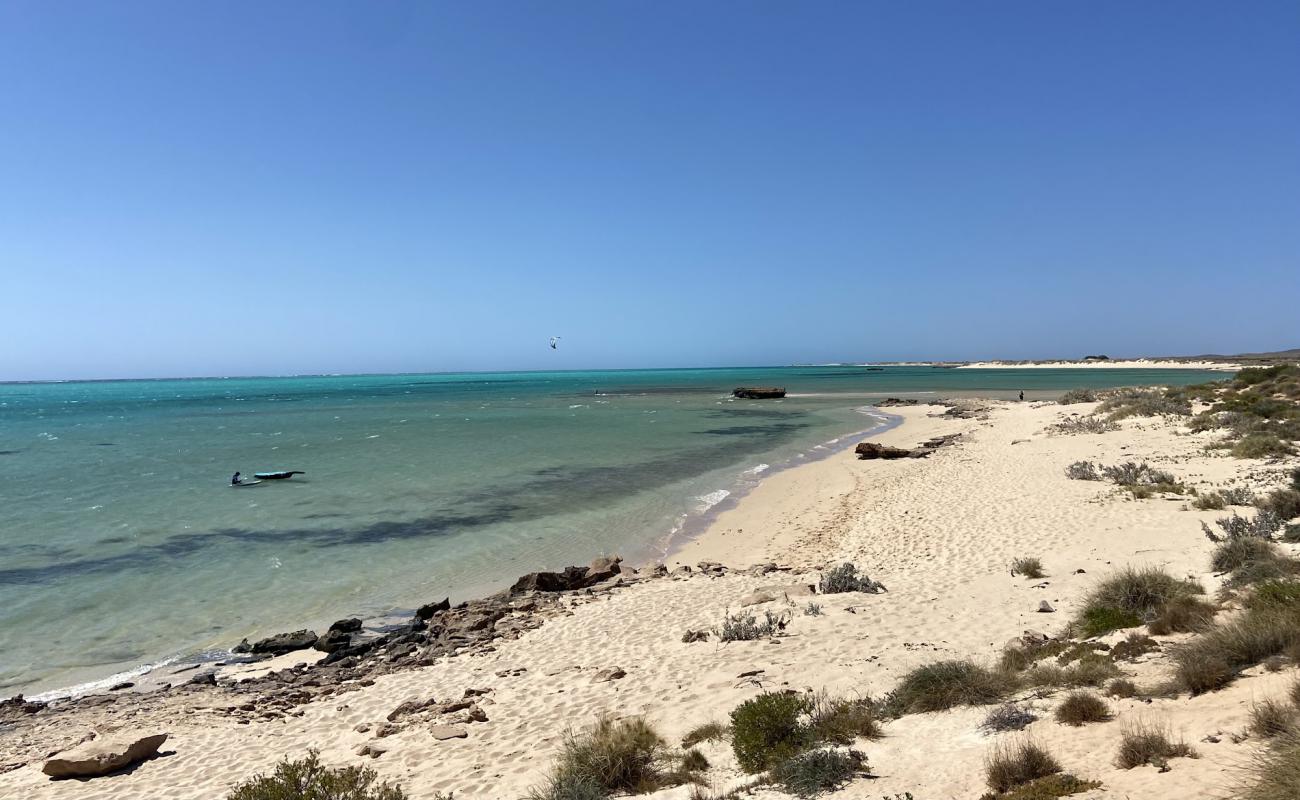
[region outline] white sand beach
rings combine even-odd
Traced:
[[[1092,406],[989,402],[987,412],[969,420],[943,417],[939,405],[898,408],[906,422],[879,437],[883,443],[909,447],[937,435],[961,433],[959,441],[923,459],[859,461],[851,451],[773,475],[672,556],[668,568],[711,560],[728,566],[726,574],[679,574],[561,600],[566,609],[537,628],[489,649],[361,682],[355,691],[311,702],[280,718],[260,722],[233,714],[221,688],[174,694],[146,709],[129,700],[57,715],[0,735],[1,797],[213,800],[250,775],[315,748],[329,765],[367,764],[418,799],[452,791],[456,800],[520,798],[543,778],[567,728],[587,726],[601,716],[646,716],[670,743],[701,723],[726,720],[733,707],[765,690],[823,691],[842,696],[880,696],[911,668],[943,657],[995,662],[1005,643],[1031,629],[1057,635],[1098,580],[1126,565],[1152,565],[1200,580],[1211,593],[1219,585],[1206,560],[1212,546],[1198,526],[1226,512],[1192,510],[1183,496],[1136,500],[1110,483],[1067,480],[1063,469],[1073,461],[1145,461],[1204,491],[1230,483],[1265,490],[1281,483],[1283,466],[1208,454],[1201,448],[1214,434],[1192,434],[1180,423],[1153,418],[1127,419],[1116,432],[1078,435],[1048,434],[1048,425]],[[1025,732],[1059,759],[1067,771],[1104,785],[1077,798],[1227,798],[1261,743],[1250,736],[1237,741],[1254,701],[1284,695],[1298,671],[1291,666],[1272,674],[1257,668],[1228,688],[1202,696],[1109,700],[1115,719],[1079,728],[1059,724],[1050,717],[1065,691],[1026,691],[1016,695],[1041,716]],[[905,716],[885,723],[883,739],[858,742],[872,773],[827,796],[872,799],[910,792],[918,800],[978,797],[984,790],[984,758],[1005,734],[986,735],[977,728],[990,709],[977,707]],[[115,731],[168,732],[164,755],[120,774],[85,781],[53,781],[42,775],[37,742],[60,743]],[[682,643],[684,630],[710,628],[764,586],[776,599],[751,607],[792,613],[784,635],[763,641]],[[1126,770],[1113,764],[1122,729],[1137,719],[1165,724],[1200,756]],[[404,700],[460,699],[468,689],[484,691],[475,698],[487,721],[459,723],[465,738],[436,739],[433,719],[418,714],[398,719],[391,734],[376,739],[376,731]],[[820,595],[821,616],[802,614],[821,568],[850,560],[889,589],[886,593]],[[710,783],[718,790],[746,783],[726,742],[704,743]],[[1119,665],[1141,687],[1153,686],[1170,674],[1165,651]],[[1041,557],[1048,575],[1040,580],[1013,575],[1008,565],[1019,556]],[[258,667],[280,667],[322,655],[302,650]],[[681,785],[646,796],[686,800],[691,789]],[[768,562],[782,570],[760,575],[744,568]],[[611,681],[596,673],[615,668],[626,674]],[[752,798],[789,797],[762,788]],[[357,754],[369,743],[380,756]],[[1036,613],[1044,599],[1056,612]]]

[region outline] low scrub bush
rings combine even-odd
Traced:
[[[1265,700],[1254,704],[1251,710],[1250,717],[1250,729],[1251,733],[1261,738],[1270,739],[1296,732],[1296,709],[1290,705],[1272,700]]]
[[[1199,510],[1223,510],[1227,504],[1225,499],[1221,493],[1218,492],[1200,493],[1192,502],[1193,507]]]
[[[1038,719],[1037,715],[1027,708],[1013,703],[1006,703],[999,706],[989,713],[979,727],[984,731],[988,733],[1019,731]]]
[[[1120,426],[1111,420],[1095,416],[1070,416],[1048,427],[1050,432],[1070,435],[1079,434],[1097,434],[1118,430]]]
[[[821,605],[815,602],[809,601],[803,610],[804,616],[822,616],[824,612]]]
[[[1067,466],[1065,472],[1067,477],[1074,480],[1101,481],[1103,478],[1094,463],[1090,461],[1077,461]]]
[[[565,734],[560,752],[543,787],[532,790],[527,800],[560,800],[602,798],[613,792],[641,793],[682,782],[681,776],[664,770],[670,761],[665,742],[643,718],[632,718],[618,721],[602,717],[595,726],[581,733],[570,731]]]
[[[1004,793],[1035,780],[1061,772],[1060,764],[1047,751],[1027,739],[996,744],[987,760],[985,769],[987,785],[995,792]]]
[[[1300,797],[1300,735],[1293,733],[1282,737],[1272,747],[1259,751],[1250,774],[1245,780],[1245,784],[1235,796],[1241,800],[1293,800]]]
[[[855,700],[832,698],[821,695],[813,700],[809,715],[809,727],[814,737],[819,741],[842,745],[852,744],[856,738],[877,739],[882,735],[880,726],[876,719],[875,705],[870,699],[859,699]]]
[[[1254,536],[1243,536],[1235,538],[1221,538],[1211,556],[1211,567],[1214,572],[1224,573],[1233,571],[1253,562],[1277,558],[1277,548],[1267,539]]]
[[[728,726],[720,722],[712,721],[696,727],[684,735],[681,743],[683,748],[691,748],[702,742],[707,741],[711,742],[724,740],[731,732]]]
[[[1080,726],[1087,723],[1107,721],[1112,717],[1109,707],[1105,701],[1092,692],[1082,691],[1069,693],[1056,710],[1055,718],[1059,723],[1075,726]]]
[[[741,611],[734,614],[727,613],[721,626],[713,631],[722,642],[743,641],[750,641],[769,638],[784,629],[790,619],[784,612],[780,614],[770,611],[765,611],[763,621],[759,622],[754,613],[750,611]]]
[[[1125,486],[1145,486],[1178,485],[1176,478],[1169,472],[1153,468],[1148,463],[1126,462],[1119,465],[1101,468],[1104,476],[1118,485]]]
[[[259,775],[235,787],[227,796],[227,800],[407,800],[400,787],[379,781],[376,771],[367,767],[328,768],[320,763],[317,753],[312,751],[305,758],[295,761],[283,760],[270,775]]]
[[[864,573],[859,573],[857,568],[852,562],[847,562],[829,570],[822,575],[819,585],[819,593],[824,594],[855,592],[878,593],[885,591],[885,587],[881,584],[872,580]]]
[[[1170,758],[1181,757],[1196,757],[1196,753],[1184,743],[1171,740],[1167,727],[1148,721],[1141,721],[1124,727],[1121,736],[1121,743],[1116,760],[1116,766],[1122,769],[1129,769],[1146,764],[1164,766]]]
[[[1300,543],[1300,523],[1296,523],[1286,526],[1280,537],[1282,541],[1289,543]]]
[[[1256,501],[1256,496],[1254,492],[1247,488],[1243,487],[1231,487],[1220,491],[1226,504],[1236,506],[1248,506],[1253,505]]]
[[[1283,579],[1275,579],[1260,582],[1246,602],[1250,608],[1258,608],[1270,606],[1281,608],[1300,608],[1300,581]]]
[[[1012,562],[1011,569],[1013,574],[1018,574],[1033,579],[1038,579],[1045,576],[1041,560],[1035,557],[1021,557],[1016,559]]]
[[[732,747],[740,767],[748,773],[761,772],[791,758],[809,747],[815,740],[803,717],[811,710],[812,701],[804,695],[785,693],[764,693],[743,703],[731,712]]]
[[[906,674],[895,689],[884,701],[885,711],[894,716],[943,710],[963,705],[983,705],[999,701],[1014,689],[1014,678],[1003,673],[993,671],[966,660],[951,660],[937,662],[919,667]]]
[[[988,793],[982,796],[980,800],[1052,800],[1088,791],[1103,786],[1100,782],[1080,779],[1073,775],[1064,773],[1057,773],[1022,784],[1005,793]]]
[[[1215,521],[1221,532],[1216,532],[1203,522],[1201,524],[1204,534],[1213,542],[1252,537],[1266,539],[1271,539],[1283,527],[1283,521],[1269,510],[1261,510],[1253,517],[1242,517],[1233,512],[1232,516],[1220,518]]]
[[[1169,393],[1162,389],[1149,390],[1124,390],[1104,401],[1097,409],[1098,414],[1109,414],[1112,421],[1134,416],[1186,416],[1191,414],[1191,405],[1189,399],[1179,394]]]
[[[1111,681],[1107,687],[1107,694],[1113,697],[1120,698],[1132,698],[1138,694],[1138,689],[1135,683],[1128,679],[1122,678],[1118,678]]]
[[[698,749],[692,748],[684,751],[680,758],[680,771],[688,775],[694,773],[703,772],[708,770],[710,765],[706,756]]]
[[[1247,459],[1272,458],[1293,455],[1295,450],[1291,444],[1272,433],[1259,432],[1246,435],[1233,445],[1230,452],[1233,457]]]
[[[865,768],[866,756],[857,750],[815,749],[794,756],[779,763],[771,772],[771,780],[786,792],[801,798],[811,798],[839,787]]]
[[[1263,511],[1267,512],[1280,521],[1290,520],[1300,515],[1300,490],[1292,488],[1284,488],[1273,491],[1266,497],[1256,501],[1256,505]]]
[[[1249,607],[1243,615],[1215,626],[1197,638],[1173,650],[1177,681],[1193,694],[1214,690],[1230,683],[1239,671],[1300,646],[1300,606],[1263,604]]]
[[[1025,671],[1021,676],[1022,682],[1027,686],[1038,688],[1059,688],[1096,687],[1121,674],[1119,670],[1107,657],[1093,654],[1079,659],[1068,667],[1063,667],[1056,664],[1039,664]]]
[[[1067,391],[1058,399],[1058,403],[1064,405],[1093,402],[1095,402],[1099,399],[1096,391],[1088,388],[1078,388]]]
[[[1188,595],[1170,600],[1147,624],[1148,631],[1153,635],[1163,636],[1179,632],[1197,632],[1205,630],[1211,625],[1218,610],[1216,606],[1197,597]]]
[[[1110,658],[1113,662],[1126,661],[1133,661],[1145,654],[1159,650],[1159,644],[1153,639],[1138,632],[1132,632],[1122,641],[1116,644],[1110,651]],[[1167,613],[1170,608],[1180,601],[1174,601],[1166,606],[1161,616]]]
[[[1129,567],[1103,581],[1085,598],[1084,607],[1077,623],[1083,636],[1090,637],[1126,627],[1132,627],[1157,617],[1168,604],[1180,598],[1203,593],[1203,589],[1193,582],[1176,578],[1157,568],[1136,569]]]

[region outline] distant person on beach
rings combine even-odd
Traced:
[[[1022,389],[1019,393],[1019,400],[1022,401],[1025,399],[1023,390]]]
[[[239,485],[241,482],[241,473],[238,471],[234,473],[231,479],[231,485]]]

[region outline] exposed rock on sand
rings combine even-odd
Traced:
[[[154,756],[168,737],[167,733],[141,736],[121,736],[94,740],[47,760],[42,769],[45,774],[53,778],[86,777],[101,776]]]
[[[299,630],[294,632],[277,634],[258,641],[252,645],[251,650],[254,654],[263,653],[277,655],[312,647],[319,640],[315,631]]]

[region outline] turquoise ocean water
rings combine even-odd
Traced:
[[[794,367],[778,368],[164,380],[0,385],[0,696],[39,693],[105,678],[140,665],[229,647],[240,639],[356,615],[375,616],[447,595],[462,599],[492,591],[524,572],[585,562],[603,552],[647,559],[701,524],[718,501],[736,496],[766,473],[833,451],[883,421],[868,404],[889,395],[1053,396],[1071,387],[1203,382],[1223,375],[1190,370],[959,370],[924,367]],[[227,486],[232,472],[305,469],[304,477],[239,489]],[[784,385],[791,395],[780,401],[732,401],[728,392],[739,385]]]

